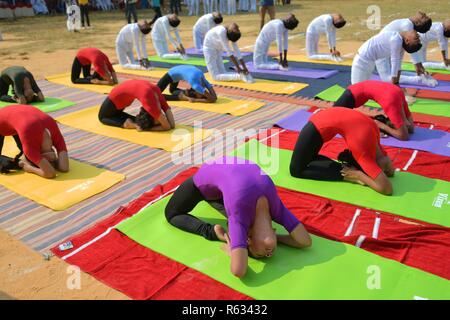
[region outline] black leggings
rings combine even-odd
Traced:
[[[153,7],[153,9],[155,13],[155,15],[153,19],[155,20],[160,17],[162,17],[162,15],[161,8],[159,7]]]
[[[179,92],[175,92],[177,90],[179,82],[174,82],[170,75],[167,73],[158,81],[157,85],[161,91],[161,94],[170,84],[169,91],[173,94],[167,95],[168,94],[163,94],[166,100],[169,101],[177,101],[179,100],[178,95]]]
[[[323,145],[322,137],[312,122],[308,122],[303,128],[300,133],[293,152],[290,165],[290,172],[293,177],[316,180],[335,181],[341,181],[343,178],[340,172],[343,166],[339,163],[322,155],[318,155]]]
[[[85,17],[86,19],[86,23],[88,27],[90,26],[89,15],[89,6],[88,4],[86,5],[80,5],[81,21],[83,28],[85,25]]]
[[[107,97],[102,104],[99,111],[98,117],[100,122],[106,125],[110,126],[119,127],[123,128],[123,124],[127,119],[131,119],[135,122],[135,117],[126,113],[122,110],[118,110],[112,101]]]
[[[168,203],[165,209],[165,215],[168,222],[172,225],[182,230],[195,234],[200,235],[209,240],[218,240],[217,236],[214,230],[214,225],[201,220],[196,217],[189,214],[196,206],[200,201],[206,201],[217,210],[226,216],[225,208],[222,199],[211,201],[206,200],[194,183],[193,177],[190,177],[179,186]]]
[[[75,58],[72,66],[71,79],[72,83],[83,84],[90,84],[92,79],[96,79],[103,80],[101,76],[96,72],[95,71],[93,75],[90,74],[91,65],[82,66],[81,62],[76,58]],[[81,72],[82,70],[83,72],[83,78],[80,78]]]
[[[356,108],[354,96],[350,90],[346,89],[344,92],[334,104],[333,106],[337,106],[344,107],[352,109]]]

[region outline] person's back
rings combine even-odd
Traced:
[[[392,21],[385,26],[381,31],[382,33],[385,32],[402,32],[407,31],[414,30],[414,25],[412,22],[409,18],[404,18],[406,19],[397,19]]]
[[[128,24],[122,27],[118,34],[116,39],[116,43],[125,43],[132,44],[133,42],[133,34],[135,29],[138,28],[138,24],[136,23],[131,23],[133,24]]]
[[[213,28],[206,33],[203,45],[206,47],[213,49],[220,49],[225,50],[222,43],[222,38],[223,40],[222,34],[225,33],[226,35],[226,29],[224,26],[220,25]]]
[[[154,23],[152,27],[151,35],[153,39],[161,41],[165,41],[166,39],[165,32],[168,22],[168,17],[166,16],[162,16],[157,19]],[[169,29],[170,31],[170,26]]]
[[[277,36],[280,31],[283,32],[287,30],[284,26],[283,21],[280,19],[274,19],[265,24],[258,36],[258,38],[266,43],[270,43],[276,40]]]
[[[389,57],[391,54],[391,45],[397,45],[401,47],[402,39],[398,32],[392,32],[388,32],[380,33],[374,36],[368,40],[362,45],[358,51],[359,55],[367,60],[375,61],[381,59]]]
[[[331,15],[332,14],[324,14],[322,15],[317,17],[312,20],[308,26],[306,32],[319,33],[326,33],[329,26],[329,25],[333,23],[333,19]]]

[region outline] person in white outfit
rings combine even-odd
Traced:
[[[340,52],[336,48],[336,30],[345,26],[346,22],[342,15],[338,13],[332,14],[325,14],[317,17],[308,25],[306,33],[306,46],[308,58],[316,60],[328,60],[341,61]],[[321,34],[326,34],[330,51],[330,54],[319,54],[318,49],[319,39]]]
[[[123,68],[132,69],[146,69],[150,68],[150,64],[148,58],[146,43],[146,36],[151,30],[151,24],[146,21],[141,21],[141,22],[125,25],[120,31],[116,39],[116,53],[120,64]],[[137,55],[137,62],[134,57],[133,47]]]
[[[394,20],[387,24],[381,31],[381,33],[386,32],[402,32],[416,30],[419,34],[424,34],[429,31],[432,25],[432,19],[422,12],[417,12],[415,15],[409,18],[399,19]],[[416,68],[416,72],[417,76],[402,76],[400,82],[400,83],[411,84],[421,84],[433,87],[438,84],[436,80],[430,75],[424,69],[420,63],[419,65],[420,59],[419,52],[411,54],[411,59]],[[385,59],[384,63],[388,63]]]
[[[450,19],[443,22],[437,22],[433,23],[429,31],[424,34],[420,34],[421,44],[422,42],[422,48],[418,51],[419,60],[418,62],[419,66],[416,66],[416,69],[424,69],[428,68],[441,69],[445,69],[450,70],[450,61],[448,53],[448,39],[450,36]],[[442,63],[436,62],[427,61],[427,48],[430,43],[435,41],[439,42],[438,43],[441,51],[443,61]]]
[[[193,28],[193,37],[195,48],[202,51],[203,45],[203,41],[206,34],[209,30],[218,25],[222,23],[223,19],[222,15],[218,12],[212,12],[214,13],[204,15],[198,19]]]
[[[239,11],[244,11],[248,12],[249,10],[249,0],[239,0]]]
[[[176,14],[170,14],[165,16],[159,17],[155,22],[152,29],[151,34],[152,42],[158,56],[162,58],[169,59],[187,59],[184,47],[183,47],[179,33],[177,28],[180,24],[180,20]],[[167,40],[169,40],[172,45],[179,52],[175,53],[170,53]],[[171,31],[175,34],[175,39],[171,36]]]
[[[351,80],[352,84],[358,83],[367,80],[371,79],[375,67],[382,81],[389,82],[398,85],[400,81],[401,65],[405,50],[409,53],[417,52],[421,47],[420,39],[418,33],[413,30],[405,32],[384,32],[374,36],[365,42],[359,49],[353,61],[351,71]]]
[[[189,0],[188,3],[189,11],[189,15],[192,16],[192,15],[199,16],[200,12],[200,0]]]
[[[250,0],[250,10],[248,11],[253,12],[257,12],[257,1],[255,0]]]
[[[212,12],[211,7],[211,0],[202,0],[203,2],[204,15],[205,14],[207,14]]]
[[[215,27],[208,31],[205,37],[203,45],[203,51],[208,71],[213,79],[217,81],[237,81],[242,80],[246,82],[254,82],[248,71],[237,44],[237,42],[241,36],[239,28],[236,23],[233,23],[227,27],[221,25]],[[223,51],[227,52],[229,58],[235,66],[237,72],[228,72],[226,71],[222,57]],[[233,50],[229,47],[229,40],[232,44]],[[241,63],[242,67],[238,64]]]
[[[219,8],[218,11],[224,14],[227,12],[227,6],[228,0],[217,0],[219,1],[218,6],[219,4]]]
[[[230,15],[235,15],[236,13],[236,0],[227,0],[227,14]]]
[[[256,40],[253,58],[254,67],[257,69],[274,69],[287,70],[288,66],[287,58],[288,44],[288,30],[292,30],[296,28],[299,22],[293,14],[290,14],[283,19],[274,19],[267,23],[260,32]],[[276,41],[279,53],[279,63],[269,61],[268,53],[270,46],[273,41]]]

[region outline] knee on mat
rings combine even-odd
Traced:
[[[298,166],[294,164],[291,163],[290,166],[290,173],[292,177],[301,178],[301,172],[302,172]]]

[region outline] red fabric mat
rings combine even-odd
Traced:
[[[419,150],[411,163],[405,171],[435,179],[450,181],[450,157],[441,156]],[[274,136],[262,142],[268,145],[284,149],[293,150],[299,134],[298,132],[278,128],[268,129],[268,133],[262,133],[258,136],[263,139],[274,134]],[[399,168],[403,170],[413,156],[414,150],[391,147],[383,147],[393,161],[394,168]],[[347,147],[343,139],[335,138],[324,144],[323,148],[320,153],[331,158],[336,159],[338,154]],[[442,127],[434,127],[440,129],[447,129]]]
[[[58,247],[53,248],[52,252],[57,256],[62,258],[93,239],[97,238],[97,240],[79,252],[66,259],[68,263],[79,266],[83,270],[102,282],[134,299],[188,299],[197,300],[219,299],[232,300],[251,299],[251,298],[226,286],[207,276],[185,266],[136,243],[112,227],[121,221],[133,215],[150,202],[165,194],[196,172],[198,168],[191,168],[181,173],[166,184],[158,186],[132,202],[126,207],[121,207],[113,215],[86,231],[69,239],[74,245],[73,250],[60,251]]]
[[[436,80],[445,81],[450,81],[450,74],[433,73],[432,75]]]
[[[442,100],[446,101],[450,101],[450,92],[435,91],[429,90],[425,90],[421,89],[416,92],[415,97],[420,98],[429,99]]]

